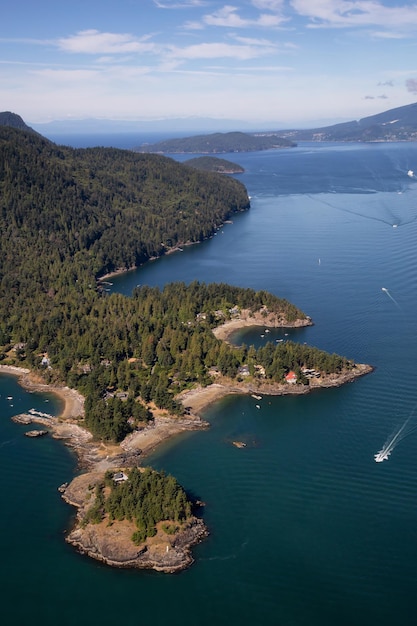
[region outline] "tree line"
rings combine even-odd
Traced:
[[[192,504],[185,492],[173,476],[147,468],[143,471],[133,467],[128,473],[127,480],[115,483],[113,471],[107,471],[103,482],[96,485],[92,503],[84,518],[83,523],[99,523],[106,518],[110,524],[115,521],[127,520],[134,523],[136,528],[132,537],[134,543],[139,544],[157,533],[156,525],[162,521],[166,522],[163,527],[167,534],[173,534],[181,523],[188,519],[192,513]]]
[[[206,386],[219,374],[237,380],[244,364],[255,377],[261,364],[270,380],[279,380],[288,369],[314,367],[324,372],[349,367],[349,362],[305,346],[296,348],[289,343],[257,350],[243,346],[235,348],[215,338],[212,329],[241,309],[257,310],[265,308],[291,323],[306,316],[292,304],[265,291],[237,288],[225,284],[177,283],[160,288],[138,287],[130,297],[105,292],[98,278],[109,271],[133,266],[165,252],[179,243],[202,241],[234,213],[250,207],[245,187],[235,180],[218,174],[201,172],[158,155],[145,155],[111,148],[75,149],[58,146],[33,133],[0,126],[0,359],[8,359],[41,371],[48,382],[63,381],[85,395],[85,422],[96,437],[119,442],[132,429],[151,418],[150,403],[178,415],[185,411],[175,398],[179,392],[198,383]]]

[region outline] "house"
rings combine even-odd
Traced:
[[[12,349],[16,352],[20,352],[24,350],[25,349],[27,344],[22,342],[19,342],[14,345]]]
[[[113,476],[113,480],[115,483],[119,483],[128,480],[128,476],[123,472],[116,472]]]
[[[241,376],[249,376],[250,374],[249,366],[247,365],[243,365],[238,368],[238,374]]]
[[[266,377],[266,373],[265,368],[261,365],[255,365],[255,371],[258,377],[264,378]]]
[[[290,384],[296,384],[297,380],[297,376],[294,371],[290,370],[285,376],[286,382]]]

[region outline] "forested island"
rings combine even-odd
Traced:
[[[175,494],[177,509],[155,503],[147,518],[141,510],[148,487],[130,469],[147,449],[146,441],[159,419],[169,423],[168,432],[203,426],[190,399],[193,393],[220,388],[222,393],[305,393],[317,387],[337,385],[368,372],[371,368],[318,349],[288,341],[259,348],[229,345],[219,331],[231,324],[276,327],[310,325],[312,321],[294,305],[267,292],[238,288],[226,284],[174,283],[161,288],[137,287],[131,297],[106,292],[106,275],[131,268],[188,243],[198,243],[213,235],[234,213],[250,209],[246,188],[234,179],[219,174],[202,172],[159,155],[148,155],[109,148],[75,149],[58,146],[27,130],[0,126],[1,254],[0,279],[0,364],[26,368],[43,383],[69,386],[85,398],[84,408],[71,415],[73,427],[92,434],[92,444],[84,434],[78,450],[93,473],[76,496],[73,483],[65,491],[66,499],[79,508],[79,525],[68,539],[80,549],[111,564],[144,567],[173,571],[190,564],[189,546],[202,538],[207,530],[193,512],[193,505],[169,477],[167,494]],[[114,525],[125,530],[127,538],[121,555],[103,554]],[[126,484],[113,485],[117,471],[128,477]],[[110,528],[101,544],[97,529]],[[152,476],[160,491],[166,479]],[[58,431],[68,425],[46,420]],[[92,457],[101,464],[90,467]],[[103,465],[114,473],[104,475]]]
[[[140,152],[165,153],[167,154],[186,153],[214,154],[221,153],[246,152],[295,147],[296,145],[291,139],[285,138],[275,133],[250,134],[236,131],[227,133],[215,133],[207,135],[200,135],[183,138],[171,139],[158,142],[154,144],[144,144],[136,149]]]

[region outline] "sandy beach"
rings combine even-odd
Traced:
[[[56,394],[63,402],[63,408],[59,416],[34,415],[30,412],[11,418],[25,425],[35,422],[44,425],[54,438],[60,439],[77,454],[80,470],[72,480],[58,487],[65,501],[77,508],[77,522],[65,539],[78,550],[111,566],[144,568],[167,572],[181,571],[193,563],[191,547],[206,538],[208,531],[202,519],[192,516],[182,528],[170,538],[161,530],[155,537],[146,539],[139,550],[132,541],[134,526],[126,521],[113,525],[105,521],[100,524],[82,524],[91,498],[90,486],[102,480],[107,470],[123,471],[146,464],[146,456],[163,442],[183,432],[206,428],[210,425],[200,418],[204,409],[226,395],[261,393],[267,395],[302,394],[311,392],[315,387],[339,386],[373,370],[369,365],[358,365],[342,375],[314,379],[314,386],[296,385],[263,381],[232,383],[226,379],[221,379],[206,387],[199,386],[181,393],[178,397],[186,409],[186,415],[182,417],[173,416],[151,405],[153,419],[145,425],[131,433],[119,444],[106,443],[94,440],[93,435],[83,426],[84,416],[84,397],[78,392],[65,386],[46,384],[39,375],[27,369],[0,364],[0,373],[16,375],[21,385],[30,392],[46,392]],[[245,447],[245,442],[233,441],[234,446]]]
[[[230,337],[234,332],[243,328],[256,326],[266,328],[289,328],[309,326],[312,325],[312,321],[309,317],[297,320],[293,323],[289,323],[286,319],[275,313],[271,313],[264,308],[254,313],[247,309],[242,309],[239,314],[232,319],[227,321],[223,324],[213,329],[213,333],[219,340],[228,341]]]
[[[76,391],[65,386],[55,386],[46,384],[41,377],[32,372],[28,369],[14,366],[0,364],[0,372],[17,376],[22,387],[31,392],[45,392],[52,393],[58,396],[64,404],[64,408],[59,417],[66,419],[77,419],[84,416],[84,397]]]
[[[311,380],[309,385],[290,385],[286,383],[274,383],[263,380],[248,382],[232,382],[220,377],[213,383],[206,387],[197,386],[180,394],[178,398],[186,409],[186,415],[180,418],[153,407],[153,419],[142,428],[131,433],[119,444],[106,443],[95,441],[91,433],[84,426],[84,397],[77,391],[64,386],[46,384],[39,375],[25,368],[0,364],[0,372],[18,376],[20,384],[29,391],[47,392],[55,394],[63,401],[63,410],[57,417],[47,420],[33,416],[33,420],[47,426],[52,432],[53,437],[61,439],[75,451],[83,468],[103,470],[114,467],[137,465],[161,443],[183,432],[207,428],[209,425],[201,417],[206,408],[223,397],[233,394],[249,394],[258,393],[269,395],[305,394],[320,388],[340,386],[372,371],[373,367],[357,363],[354,368],[341,375],[332,375]],[[216,328],[214,332],[218,338],[225,340],[236,330],[245,326],[281,327],[285,325],[283,320],[273,315],[254,315],[247,311],[242,311],[238,319],[234,319]],[[295,325],[311,325],[311,319],[298,320]]]
[[[54,438],[61,439],[77,454],[80,464],[83,468],[103,470],[113,467],[128,466],[131,461],[135,465],[158,446],[162,442],[182,432],[207,428],[208,424],[197,415],[192,414],[184,418],[170,416],[166,411],[154,410],[154,420],[140,430],[134,432],[127,436],[121,444],[106,443],[95,441],[90,431],[83,427],[84,411],[84,397],[77,391],[65,386],[48,385],[39,376],[27,369],[8,365],[0,365],[0,373],[17,376],[22,387],[31,392],[46,392],[55,394],[63,401],[63,411],[55,418],[44,418],[34,415],[32,421],[49,427]]]

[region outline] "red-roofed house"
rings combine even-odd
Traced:
[[[285,376],[286,382],[290,383],[291,384],[295,384],[297,381],[297,377],[294,371],[290,370],[292,371],[288,372]]]

